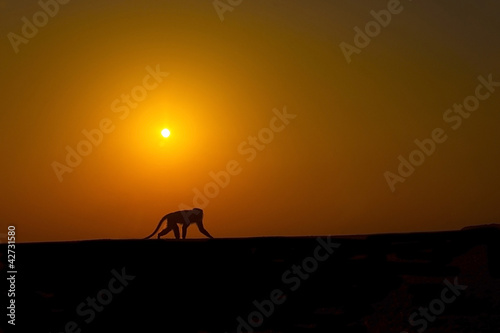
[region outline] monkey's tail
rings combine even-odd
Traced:
[[[157,226],[155,230],[154,230],[152,234],[151,234],[145,238],[143,239],[148,239],[155,235],[160,228],[162,223],[163,223],[163,221],[167,219],[167,216],[164,216],[160,221]]]

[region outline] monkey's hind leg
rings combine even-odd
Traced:
[[[188,224],[184,224],[182,228],[182,239],[185,239],[187,234],[187,229],[189,225]]]
[[[171,228],[173,228],[176,240],[177,239],[181,238],[180,237],[180,231],[178,226],[176,225],[175,225]]]
[[[161,236],[166,235],[173,229],[171,226],[169,226],[163,230],[159,233],[158,234],[158,238],[159,240]]]

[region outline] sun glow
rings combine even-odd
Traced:
[[[164,128],[161,132],[161,135],[165,138],[169,137],[170,136],[170,132],[169,130],[165,128],[165,130]]]

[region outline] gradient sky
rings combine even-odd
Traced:
[[[500,140],[500,88],[479,88],[485,99],[455,130],[456,121],[442,119],[446,110],[474,95],[481,76],[500,83],[500,5],[498,1],[401,1],[390,22],[372,37],[368,45],[352,54],[349,64],[340,45],[355,45],[355,26],[364,31],[366,23],[375,20],[370,11],[387,10],[388,1],[297,1],[287,0],[245,1],[219,16],[211,0],[69,1],[45,22],[38,1],[5,1],[0,1],[0,79],[2,91],[1,134],[1,223],[5,233],[8,225],[16,225],[18,242],[115,238],[143,238],[151,232],[164,214],[203,203],[206,228],[216,237],[228,237],[357,234],[458,229],[464,226],[500,222]],[[428,139],[435,128],[441,128],[447,137],[404,182],[395,183],[392,192],[384,173],[398,174],[399,154],[407,159],[417,147],[414,141]],[[53,162],[66,164],[67,146],[74,150],[86,138],[81,131],[98,128],[103,120],[108,131],[81,163],[58,179]],[[122,95],[139,94],[149,68],[170,73],[157,81],[147,77],[148,95],[133,108],[121,101]],[[33,14],[41,23],[36,34],[13,47],[12,34],[23,37],[23,16],[33,23]],[[211,174],[227,169],[228,162],[238,165],[227,186],[214,188]],[[272,119],[284,109],[295,117],[286,124]],[[251,153],[252,138],[260,134],[268,143]],[[211,197],[204,201],[194,195],[208,188]],[[173,133],[168,139],[161,138],[160,131],[166,127]],[[203,237],[194,226],[187,236]],[[270,122],[279,130],[270,139]]]

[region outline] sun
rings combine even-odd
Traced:
[[[170,132],[169,130],[165,128],[165,130],[164,128],[161,132],[161,135],[166,138],[170,136]]]

